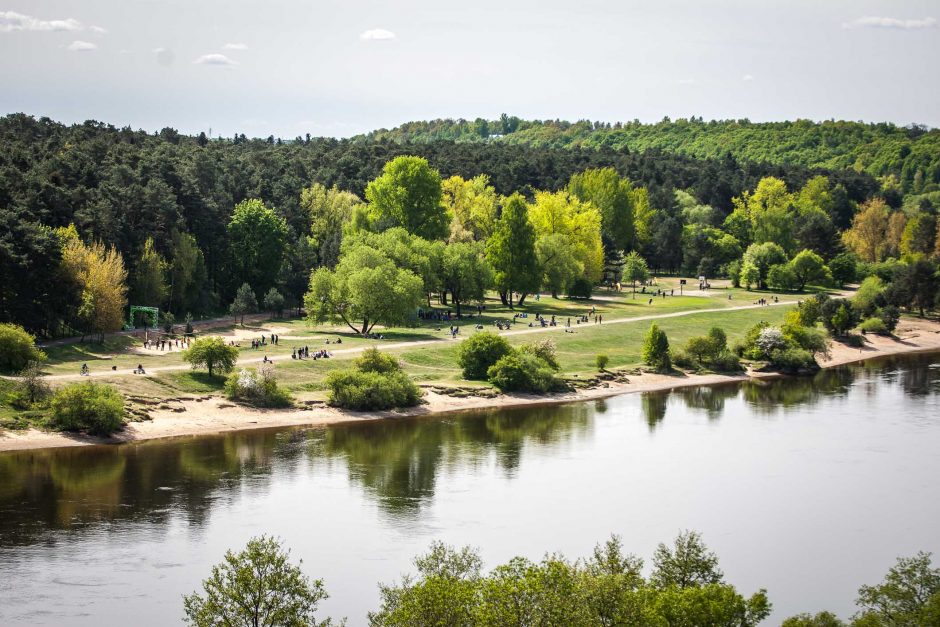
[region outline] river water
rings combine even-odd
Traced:
[[[377,583],[393,581],[432,540],[479,547],[489,567],[518,554],[537,559],[550,550],[579,558],[612,533],[621,535],[626,549],[645,558],[683,529],[697,529],[719,557],[727,579],[746,595],[764,586],[776,608],[768,625],[796,612],[828,608],[844,616],[851,614],[858,585],[878,582],[897,556],[940,550],[940,356],[919,356],[882,360],[825,371],[814,378],[687,389],[545,408],[479,412],[438,418],[407,419],[315,429],[282,429],[117,446],[0,454],[0,625],[167,625],[181,622],[181,595],[194,590],[227,548],[239,548],[254,534],[280,535],[310,575],[323,579],[331,597],[322,607],[332,616],[349,616],[349,625],[362,625],[378,600]]]

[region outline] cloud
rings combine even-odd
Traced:
[[[391,40],[396,38],[396,34],[385,29],[376,28],[374,29],[366,30],[360,34],[360,40]]]
[[[11,11],[2,11],[0,14],[0,32],[25,31],[76,31],[83,30],[83,25],[77,20],[70,18],[66,19],[46,20],[39,19],[32,16],[26,15]]]
[[[90,31],[95,33],[98,34],[105,34],[108,32],[105,28],[95,25],[93,25],[89,27]]]
[[[696,79],[688,78],[683,78],[685,79],[680,79],[676,82],[681,85],[691,86],[692,85],[697,85],[698,81]]]
[[[217,53],[212,53],[203,55],[193,61],[194,64],[222,66],[233,66],[238,64],[236,62],[225,55]]]
[[[747,74],[742,77],[742,81],[746,82],[750,82],[754,80],[754,79],[753,75]]]
[[[172,50],[163,47],[159,47],[152,50],[156,57],[159,64],[169,67],[174,62],[175,56]]]
[[[85,52],[83,51],[92,51],[98,49],[97,45],[93,43],[84,41],[76,40],[67,46],[67,49],[70,51]]]
[[[236,50],[238,51],[247,50],[248,48],[247,44],[241,43],[227,43],[222,46],[222,50]]]
[[[889,29],[910,30],[927,29],[937,27],[937,20],[932,17],[926,17],[922,19],[909,19],[905,20],[888,17],[866,16],[842,24],[843,28],[849,29],[856,28],[876,28]]]

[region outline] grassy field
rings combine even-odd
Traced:
[[[399,356],[407,371],[421,383],[448,386],[487,385],[462,380],[455,360],[458,342],[450,339],[449,329],[452,324],[460,327],[461,338],[479,332],[477,325],[493,331],[495,321],[511,321],[514,314],[528,314],[510,323],[510,331],[502,331],[513,346],[549,338],[555,341],[563,375],[586,377],[596,372],[595,359],[601,352],[609,357],[608,369],[628,368],[640,365],[642,340],[651,322],[634,318],[681,313],[688,314],[655,320],[666,331],[673,347],[681,347],[689,337],[704,334],[711,326],[723,327],[732,343],[754,324],[762,320],[774,323],[781,321],[789,307],[765,307],[743,310],[717,311],[751,304],[763,295],[718,285],[703,293],[695,290],[692,295],[655,297],[650,305],[649,294],[601,290],[592,300],[529,298],[524,306],[511,310],[491,296],[480,315],[474,306],[464,310],[474,315],[458,321],[420,321],[417,327],[398,329],[375,329],[384,339],[362,338],[341,325],[311,325],[301,319],[273,319],[245,327],[232,326],[213,329],[210,333],[223,335],[240,345],[241,360],[278,357],[277,369],[281,384],[301,399],[323,398],[325,375],[332,370],[349,367],[361,348],[375,346]],[[220,393],[224,379],[188,370],[179,349],[165,352],[143,350],[143,337],[110,336],[104,344],[89,342],[48,347],[45,371],[51,375],[76,375],[84,362],[98,375],[94,380],[114,385],[127,395],[162,399],[182,396]],[[334,358],[317,360],[290,360],[291,350],[301,346],[334,350]],[[275,332],[281,337],[278,345],[251,349],[251,340]],[[133,368],[141,363],[149,372],[148,377],[108,373],[114,366],[120,371]],[[548,319],[555,315],[560,326],[541,331],[535,319],[536,312]],[[604,323],[576,323],[577,316],[590,313],[592,306]],[[659,287],[670,290],[678,286],[676,279],[661,280]],[[11,408],[0,406],[0,419],[16,414]],[[780,295],[780,301],[796,301],[806,295]],[[566,333],[563,327],[570,316],[572,332]],[[439,306],[434,309],[443,312],[448,308]],[[66,383],[55,379],[54,386]]]

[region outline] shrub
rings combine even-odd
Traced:
[[[879,306],[884,305],[884,297],[885,285],[881,278],[877,276],[870,276],[863,281],[851,301],[854,308],[857,311],[863,316],[871,316]]]
[[[55,393],[51,402],[51,422],[54,427],[64,430],[74,431],[83,430],[95,435],[107,435],[123,427],[124,398],[116,389],[110,386],[91,382],[67,385]]]
[[[770,355],[773,351],[787,348],[787,342],[780,328],[768,327],[762,330],[754,343],[765,357]]]
[[[821,305],[820,309],[822,322],[828,331],[834,335],[841,335],[855,326],[859,320],[856,310],[851,306],[851,302],[845,299],[826,299]]]
[[[701,364],[691,355],[683,349],[678,349],[672,352],[671,359],[673,365],[682,368],[694,370],[700,368]]]
[[[770,355],[769,362],[773,368],[783,373],[794,374],[814,371],[820,369],[813,355],[805,349],[789,347],[775,350]]]
[[[328,401],[331,405],[354,410],[381,410],[399,407],[408,407],[417,405],[420,401],[421,391],[412,379],[402,371],[400,363],[393,357],[374,348],[366,350],[355,362],[355,369],[350,369],[332,372],[327,375],[326,384],[329,389]]]
[[[326,384],[329,389],[328,401],[330,405],[359,411],[370,410],[381,410],[394,408],[415,406],[420,402],[421,392],[412,379],[403,372],[399,371],[384,374],[376,372],[363,372],[356,370],[349,369],[330,372],[326,378]]]
[[[586,299],[591,297],[593,289],[593,285],[591,281],[583,277],[579,277],[572,283],[567,292],[569,298]]]
[[[492,332],[480,332],[471,336],[459,344],[458,351],[458,362],[462,369],[464,379],[485,379],[489,368],[495,364],[498,360],[512,351],[508,341]]]
[[[858,261],[856,256],[851,253],[842,253],[830,260],[829,267],[836,285],[840,287],[848,283],[855,282],[857,275],[857,269]]]
[[[38,363],[32,360],[18,375],[19,379],[15,389],[16,399],[10,403],[21,409],[28,409],[36,404],[43,403],[51,394],[51,389],[44,379]]]
[[[814,355],[821,354],[828,356],[829,352],[829,340],[827,334],[821,329],[796,325],[785,325],[783,329],[784,335],[790,344],[809,351]]]
[[[868,318],[861,323],[858,327],[858,330],[864,333],[872,333],[882,335],[887,335],[888,333],[887,327],[883,321],[879,318]]]
[[[390,354],[381,352],[375,346],[364,350],[360,357],[356,359],[354,363],[356,368],[362,372],[374,372],[384,374],[401,370],[401,366],[398,360]]]
[[[0,371],[15,372],[25,368],[30,361],[39,362],[46,360],[46,355],[35,346],[35,337],[19,325],[2,323],[0,327]]]
[[[291,394],[277,385],[275,370],[272,364],[264,364],[256,370],[252,369],[243,369],[239,372],[230,374],[224,385],[227,398],[247,403],[261,407],[286,407],[292,404]]]
[[[714,354],[714,343],[707,336],[691,337],[686,344],[685,350],[696,362],[704,362]]]
[[[604,354],[598,354],[596,357],[596,364],[599,371],[604,371],[609,363],[609,357]]]
[[[502,391],[521,391],[537,393],[545,393],[559,388],[560,385],[555,376],[555,372],[551,365],[531,351],[520,350],[511,352],[498,360],[488,371],[488,378],[491,383]]]
[[[739,357],[729,350],[725,349],[710,359],[710,367],[717,372],[739,372],[743,370]]]
[[[799,285],[799,281],[793,269],[787,264],[778,264],[771,267],[768,272],[767,281],[768,285],[774,289],[790,291],[798,289]]]
[[[519,350],[529,353],[545,361],[548,366],[555,370],[559,369],[556,353],[556,346],[553,340],[549,339],[544,339],[531,344],[524,345]]]
[[[893,333],[897,326],[900,320],[900,310],[896,307],[892,305],[887,305],[880,310],[880,319],[884,322],[886,329],[889,333]]]
[[[660,372],[668,372],[671,368],[669,343],[666,335],[654,322],[647,333],[644,343],[642,353],[644,363],[656,370]]]

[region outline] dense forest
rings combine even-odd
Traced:
[[[366,136],[369,140],[390,139],[405,143],[424,143],[442,141],[522,144],[545,148],[568,147],[626,150],[641,152],[653,149],[705,159],[716,158],[729,154],[742,161],[795,165],[836,170],[849,169],[868,172],[874,176],[894,176],[903,193],[920,194],[933,190],[940,181],[940,130],[915,126],[907,128],[885,123],[879,124],[839,121],[814,122],[806,120],[760,123],[743,120],[704,121],[700,118],[665,120],[654,124],[635,122],[613,124],[602,122],[529,121],[505,115],[499,120],[439,120],[407,123],[391,130],[378,130]]]
[[[404,127],[413,130],[341,140],[187,136],[169,128],[153,134],[91,121],[70,126],[17,113],[0,121],[0,321],[18,323],[43,336],[110,331],[121,326],[128,304],[156,306],[176,319],[224,312],[235,298],[241,311],[262,305],[299,307],[308,293],[318,293],[324,319],[349,304],[329,301],[355,265],[387,263],[419,277],[412,293],[470,302],[481,289],[496,289],[505,300],[541,289],[556,294],[590,291],[591,285],[634,279],[646,271],[729,277],[749,287],[801,289],[808,283],[842,283],[874,272],[889,282],[899,266],[871,266],[895,258],[910,266],[934,255],[938,191],[935,150],[918,168],[917,183],[861,168],[808,167],[814,158],[790,159],[785,152],[758,152],[761,144],[781,148],[772,133],[806,126],[749,125],[767,132],[747,144],[751,160],[735,157],[733,148],[700,159],[690,147],[652,146],[643,149],[587,139],[625,131],[593,125],[583,141],[506,141],[542,132],[575,135],[584,125],[535,124],[504,117],[502,138],[464,142],[463,123],[429,123]],[[830,144],[847,154],[890,138],[909,143],[929,142],[936,133],[848,124],[827,129]],[[714,139],[734,125],[678,122],[656,125],[661,136],[680,136],[684,127],[716,128]],[[468,266],[493,279],[465,293]],[[341,257],[360,248],[378,251],[380,261],[361,251],[332,275]],[[897,170],[902,174],[922,148],[909,148]],[[898,296],[898,306],[909,306],[916,299]],[[932,293],[918,300],[932,308]]]

